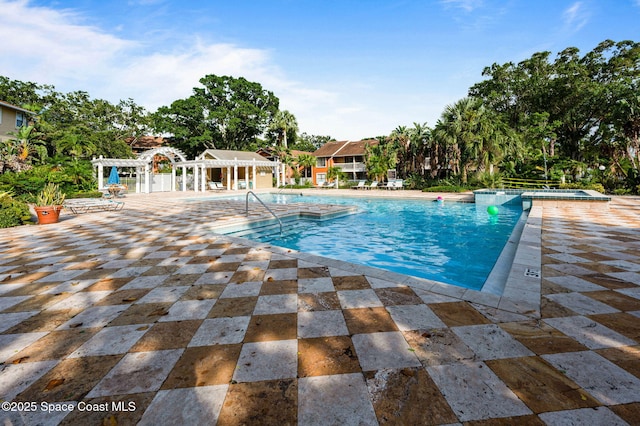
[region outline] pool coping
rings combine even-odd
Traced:
[[[216,234],[229,241],[257,248],[261,248],[304,261],[367,276],[376,280],[395,283],[493,308],[538,318],[540,317],[542,206],[535,206],[530,209],[516,243],[511,236],[508,242],[515,245],[515,253],[506,254],[507,259],[512,259],[510,267],[504,264],[504,249],[489,275],[482,290],[469,289],[437,281],[398,273],[371,266],[357,264],[345,261],[299,251],[266,243],[257,242],[246,238],[220,234]],[[497,286],[502,288],[502,294],[493,293]],[[491,279],[494,284],[487,286],[487,282]],[[210,227],[213,232],[220,227]],[[502,268],[501,272],[495,269]]]

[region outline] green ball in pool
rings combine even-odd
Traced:
[[[496,206],[492,205],[491,205],[487,207],[487,210],[488,214],[494,216],[498,214],[499,212],[498,208]]]

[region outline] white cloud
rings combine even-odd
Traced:
[[[483,5],[483,0],[440,0],[445,6],[456,7],[464,10],[467,12],[471,12],[476,9]]]
[[[582,2],[579,1],[574,3],[568,8],[563,12],[563,16],[565,27],[573,31],[577,31],[581,29],[589,21],[590,14]]]

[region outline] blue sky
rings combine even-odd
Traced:
[[[469,87],[482,79],[482,69],[494,63],[518,62],[540,51],[552,51],[552,58],[565,47],[577,47],[584,54],[606,39],[640,41],[640,0],[313,0],[191,1],[157,0],[0,0],[0,39],[11,43],[0,43],[0,74],[17,80],[51,84],[63,92],[82,90],[111,102],[131,98],[151,111],[191,94],[199,79],[208,74],[240,76],[259,83],[280,98],[280,107],[296,115],[301,132],[352,140],[388,134],[399,125],[411,126],[415,121],[433,126],[445,107],[466,95]]]

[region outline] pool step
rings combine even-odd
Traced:
[[[259,227],[228,233],[226,235],[245,238],[257,241],[264,241],[265,238],[280,238],[280,228],[279,224],[275,223],[274,224],[264,225]],[[294,233],[307,226],[304,221],[289,221],[283,223],[283,235]]]

